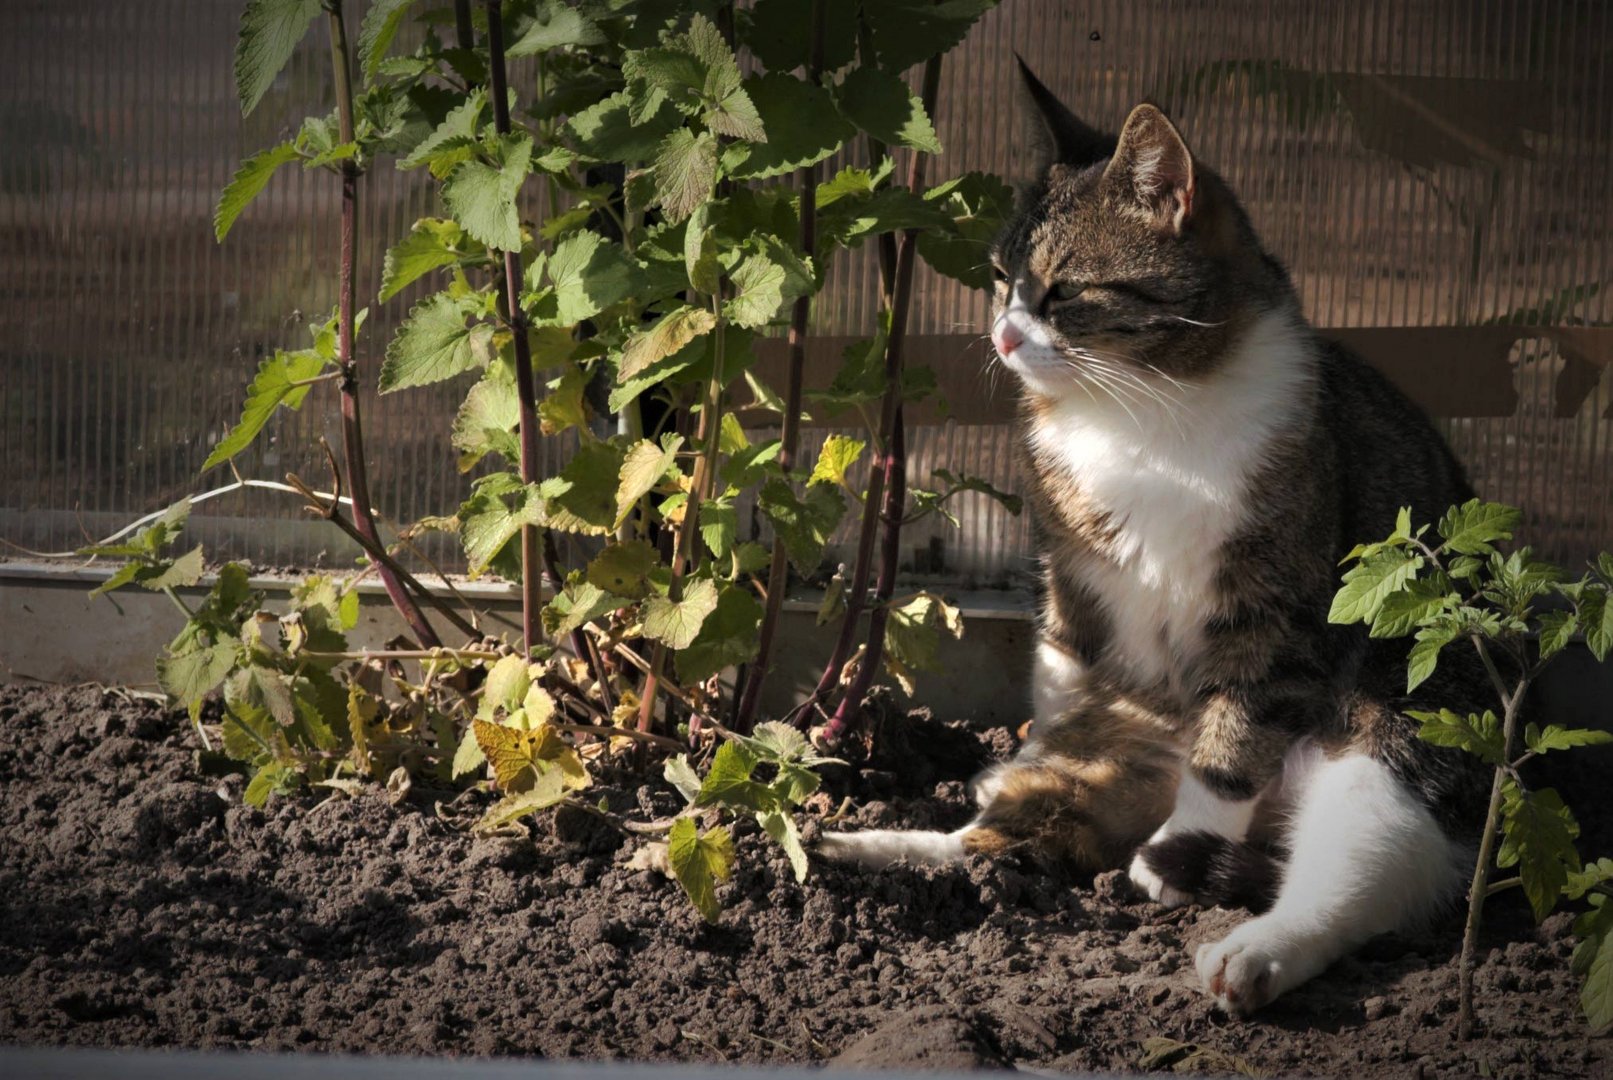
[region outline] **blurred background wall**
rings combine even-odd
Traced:
[[[1112,127],[1143,97],[1165,105],[1200,156],[1234,183],[1271,250],[1289,265],[1314,323],[1349,329],[1434,411],[1485,496],[1526,506],[1530,542],[1570,563],[1613,543],[1613,328],[1613,6],[1599,0],[1105,0],[1095,3],[1005,0],[945,62],[937,125],[947,151],[930,169],[936,180],[974,168],[1021,176],[1029,166],[1014,96],[1016,50],[1089,121]],[[238,0],[6,0],[0,12],[0,538],[34,549],[70,549],[143,513],[230,479],[227,468],[199,476],[201,461],[234,420],[258,359],[280,346],[301,346],[335,300],[336,186],[325,173],[284,170],[219,247],[210,230],[214,200],[242,157],[292,134],[303,116],[332,101],[323,36],[317,29],[250,120],[240,119],[229,76]],[[919,266],[911,359],[937,368],[946,400],[910,437],[912,481],[922,486],[938,466],[1016,486],[1004,388],[994,384],[975,342],[987,329],[986,300]],[[452,511],[469,487],[447,442],[447,424],[465,387],[450,383],[366,401],[373,496],[395,522]],[[1028,574],[1029,525],[983,499],[957,499],[959,527],[932,518],[907,537],[913,572],[963,585],[1012,586]],[[282,567],[346,560],[327,527],[302,520],[294,499],[256,491],[199,506],[192,527],[211,555]],[[374,297],[383,251],[434,206],[425,178],[381,164],[363,183],[360,296]],[[324,482],[317,435],[337,436],[335,399],[315,395],[301,414],[283,415],[238,463],[243,475],[276,480],[289,470]],[[876,312],[872,252],[856,252],[835,265],[814,317],[818,334],[866,335]],[[417,291],[372,309],[359,349],[370,372]]]

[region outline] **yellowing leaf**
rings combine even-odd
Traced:
[[[843,435],[830,435],[824,443],[813,471],[808,484],[829,483],[837,485],[844,483],[847,470],[859,459],[866,446],[866,442]]]
[[[675,877],[707,923],[716,924],[721,910],[715,892],[716,883],[725,880],[731,875],[734,862],[732,839],[725,828],[717,826],[700,835],[694,820],[680,817],[673,825],[668,837],[668,858]]]
[[[640,599],[649,591],[648,575],[660,562],[659,552],[644,539],[608,544],[589,564],[586,573],[589,582],[608,593],[629,599]]]
[[[616,493],[616,518],[615,527],[619,528],[627,519],[641,497],[651,492],[675,462],[677,453],[683,442],[682,436],[665,435],[660,446],[648,440],[641,440],[628,449],[620,468]]]
[[[709,310],[684,305],[672,310],[651,326],[636,333],[628,339],[623,351],[618,378],[618,383],[624,383],[656,362],[675,353],[695,339],[711,332],[717,324],[716,315]]]

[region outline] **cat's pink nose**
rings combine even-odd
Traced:
[[[1024,338],[1022,333],[1006,318],[1002,318],[994,325],[992,333],[992,342],[999,355],[1006,358],[1023,343]]]

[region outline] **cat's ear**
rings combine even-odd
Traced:
[[[1023,59],[1015,53],[1022,86],[1022,111],[1029,115],[1026,125],[1030,139],[1039,152],[1038,174],[1044,173],[1053,163],[1082,167],[1097,163],[1115,152],[1116,138],[1091,128],[1075,116],[1035,75]]]
[[[1177,129],[1159,108],[1151,104],[1140,104],[1127,118],[1112,160],[1105,172],[1103,182],[1130,195],[1155,215],[1162,225],[1180,233],[1193,212],[1196,189],[1194,164],[1191,153]]]

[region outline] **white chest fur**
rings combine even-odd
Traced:
[[[1125,407],[1096,388],[1071,387],[1030,433],[1040,457],[1070,472],[1088,506],[1106,513],[1117,534],[1110,558],[1048,552],[1048,558],[1075,558],[1072,570],[1092,590],[1107,615],[1112,634],[1109,654],[1142,679],[1177,682],[1198,653],[1203,625],[1218,611],[1217,579],[1221,547],[1243,519],[1250,478],[1258,470],[1273,436],[1308,409],[1315,361],[1296,315],[1275,312],[1259,319],[1216,373],[1189,384],[1152,383],[1169,404],[1117,388]]]

